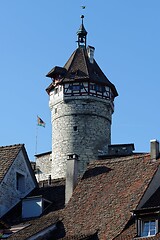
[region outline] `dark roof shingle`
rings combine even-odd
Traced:
[[[23,240],[27,239],[32,236],[46,229],[52,225],[56,224],[58,220],[58,212],[54,213],[50,213],[46,215],[42,216],[41,217],[27,222],[29,225],[29,226],[16,233],[11,235],[9,238],[9,239],[14,240]]]
[[[14,161],[20,151],[24,145],[22,144],[16,144],[18,145],[2,146],[0,148],[0,182],[2,181],[6,173]]]
[[[51,186],[47,186],[47,182],[48,181],[44,182],[43,181],[44,187],[37,188],[32,191],[27,197],[40,196],[40,195],[51,202],[51,204],[43,213],[43,215],[38,218],[35,218],[31,220],[29,219],[22,220],[20,216],[20,222],[28,222],[26,223],[30,225],[28,227],[12,235],[9,239],[22,240],[24,240],[31,236],[32,236],[42,231],[58,222],[59,216],[61,216],[62,209],[64,208],[65,200],[65,195],[64,191],[65,191],[64,179],[59,179],[57,180],[53,180]],[[10,219],[10,223],[14,222],[14,216],[15,209],[13,209],[13,213],[11,213],[12,216],[13,214],[13,220],[11,217]],[[10,218],[8,216],[7,215],[5,220]],[[21,210],[20,208],[19,214],[21,214]],[[18,224],[18,222],[15,223]]]
[[[115,87],[108,79],[98,65],[94,59],[94,63],[90,63],[86,48],[84,48],[78,47],[72,54],[66,63],[63,68],[57,67],[53,68],[47,75],[47,77],[53,77],[54,74],[56,74],[56,69],[63,69],[62,79],[60,81],[61,85],[64,82],[76,82],[87,81],[104,84],[105,85],[111,88],[115,98],[118,94],[117,91]],[[51,91],[54,86],[52,82],[47,89],[46,88],[47,92]],[[66,72],[64,70],[65,68]]]

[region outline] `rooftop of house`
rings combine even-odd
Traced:
[[[9,237],[9,239],[14,240],[25,240],[34,235],[48,228],[52,225],[56,224],[57,223],[59,218],[58,214],[58,210],[57,212],[52,212],[42,216],[38,218],[27,221],[27,223],[26,227],[19,231],[13,234]]]
[[[160,159],[155,160],[151,160],[150,154],[136,154],[138,155],[125,156],[96,161],[90,164],[84,175],[76,187],[70,200],[64,209],[53,211],[41,217],[37,220],[30,222],[31,225],[24,229],[12,235],[11,239],[24,239],[25,234],[34,234],[43,230],[44,226],[48,227],[48,224],[52,224],[56,223],[58,230],[53,232],[54,239],[100,239],[114,239],[118,240],[125,239],[132,239],[137,236],[134,216],[133,211],[137,209],[152,181],[154,176],[157,172],[160,163]],[[152,196],[148,196],[142,207],[149,208],[159,206],[160,198],[160,188],[158,188]],[[38,228],[33,226],[39,222]],[[151,239],[157,239],[158,234]],[[155,202],[155,197],[158,198]],[[47,225],[44,224],[47,220]]]
[[[63,179],[60,179],[56,180],[52,180],[51,185],[48,185],[48,181],[44,181],[39,183],[40,187],[33,190],[26,198],[33,198],[38,196],[44,198],[50,202],[49,206],[45,209],[40,217],[24,219],[22,219],[22,202],[18,204],[10,211],[3,217],[3,223],[5,223],[8,227],[7,226],[7,231],[11,230],[11,232],[15,225],[17,229],[18,229],[20,225],[20,229],[24,224],[24,228],[10,236],[9,239],[17,239],[22,240],[27,238],[25,237],[29,237],[36,233],[45,229],[56,223],[57,223],[58,219],[60,219],[60,213],[64,207],[65,205],[65,180]]]
[[[35,188],[32,192],[27,195],[25,199],[29,198],[40,197],[41,197],[45,199],[50,202],[49,207],[44,211],[42,215],[45,215],[52,211],[56,211],[64,208],[65,204],[65,180],[63,179],[58,179],[56,180],[52,180],[51,184],[48,184],[48,181],[43,181],[39,182],[39,187]],[[5,215],[3,218],[3,220],[7,223],[11,225],[15,224],[19,224],[21,222],[25,222],[29,220],[30,219],[22,219],[22,202],[18,204],[6,214]]]
[[[150,159],[150,154],[141,154],[137,155],[129,156],[111,159],[95,161],[94,163],[90,164],[82,179],[79,183],[74,192],[72,197],[64,210],[64,219],[63,221],[66,234],[69,238],[81,234],[86,234],[90,231],[95,233],[98,232],[99,239],[114,239],[124,230],[126,226],[132,219],[132,211],[137,208],[152,179],[158,168],[160,160],[152,161]],[[136,236],[134,231],[133,235]]]
[[[21,150],[22,150],[25,155],[27,155],[26,151],[25,150],[24,144],[14,144],[16,145],[5,146],[1,146],[0,149],[0,182],[2,181],[5,175],[14,161]]]
[[[47,151],[49,152],[38,153],[40,154],[35,154],[35,157],[39,157],[47,155],[49,155],[53,152],[51,151]]]
[[[150,214],[150,213],[152,214],[156,212],[160,212],[160,186],[155,192],[142,207],[140,210],[138,210],[132,211],[135,213]],[[133,217],[128,223],[125,227],[123,231],[115,238],[115,240],[130,239],[134,239],[132,238],[138,239],[142,239],[135,236],[137,236],[137,231],[135,222],[135,218]],[[149,238],[149,239],[153,240],[151,239],[155,240],[160,239],[160,232],[155,235],[157,236],[153,236]],[[148,239],[143,237],[143,240],[148,240]]]
[[[22,148],[23,144],[16,144],[18,145],[2,146],[0,148],[0,182],[1,182],[5,175],[8,170],[17,156],[19,152]]]

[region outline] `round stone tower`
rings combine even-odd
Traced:
[[[106,155],[108,151],[108,145],[111,144],[111,129],[112,115],[114,111],[114,98],[118,95],[115,87],[104,74],[94,59],[94,47],[90,46],[86,47],[86,42],[87,32],[84,27],[83,20],[84,16],[82,16],[82,23],[77,33],[78,39],[78,46],[69,59],[66,64],[62,67],[55,66],[46,76],[51,78],[52,82],[47,89],[46,89],[50,97],[49,104],[51,111],[52,133],[52,178],[56,179],[57,178],[65,177],[66,173],[66,167],[67,155],[72,154],[76,154],[79,156],[78,167],[78,172],[81,176],[86,168],[86,167],[89,162],[97,159],[100,154]]]

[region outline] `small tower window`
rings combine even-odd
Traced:
[[[25,192],[25,176],[17,172],[16,175],[16,189],[21,192]]]
[[[77,131],[78,130],[77,126],[75,126],[73,127],[74,131]]]

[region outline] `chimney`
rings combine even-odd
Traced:
[[[67,204],[72,195],[73,192],[75,187],[76,187],[77,183],[78,173],[78,155],[74,154],[70,154],[69,156],[68,154],[67,165],[66,179],[65,190],[65,204]]]
[[[158,142],[155,138],[154,140],[151,140],[150,143],[150,154],[151,160],[157,159],[159,155],[159,140]]]
[[[94,59],[94,54],[95,48],[91,46],[88,46],[87,49],[87,51],[90,63],[92,63],[93,65]]]

